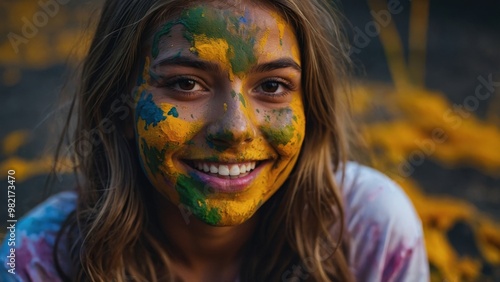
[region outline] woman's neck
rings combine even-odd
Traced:
[[[257,219],[257,215],[247,221],[237,226],[215,227],[207,224],[199,220],[186,209],[174,205],[167,200],[163,198],[156,201],[156,208],[163,233],[165,237],[165,241],[172,253],[175,269],[174,271],[186,281],[233,281],[238,275],[246,247],[255,230]]]

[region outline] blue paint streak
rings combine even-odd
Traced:
[[[177,107],[173,107],[167,114],[168,115],[170,115],[176,118],[179,116],[178,112],[176,108]]]
[[[152,94],[150,93],[146,98],[146,91],[143,91],[137,104],[136,111],[136,122],[138,121],[139,117],[143,119],[146,123],[144,129],[147,130],[149,125],[153,124],[154,127],[161,121],[165,120],[166,118],[162,109],[157,106],[152,99]]]

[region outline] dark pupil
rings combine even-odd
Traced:
[[[278,90],[279,84],[280,83],[274,82],[265,82],[262,86],[262,90],[265,92],[276,92]]]
[[[195,81],[194,80],[186,79],[187,80],[182,80],[178,82],[179,86],[182,90],[191,90],[193,89],[195,85]]]

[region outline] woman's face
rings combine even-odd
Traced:
[[[172,203],[210,225],[222,226],[239,224],[250,218],[262,204],[272,196],[288,177],[298,157],[305,132],[305,118],[302,98],[300,57],[297,40],[292,29],[281,16],[265,8],[249,3],[230,7],[217,7],[212,4],[203,4],[186,9],[178,16],[167,20],[157,31],[149,45],[150,49],[144,60],[136,86],[133,91],[135,98],[135,132],[143,170],[154,187]]]

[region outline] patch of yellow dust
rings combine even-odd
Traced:
[[[457,268],[461,270],[461,275],[462,281],[476,281],[480,274],[482,266],[481,262],[477,259],[473,259],[468,257],[463,257],[465,258],[460,258],[458,264],[457,263]]]
[[[223,104],[224,112],[227,112],[227,107],[228,109],[227,103],[225,103]]]
[[[29,141],[29,137],[32,136],[30,132],[26,130],[17,130],[10,133],[4,138],[3,143],[3,153],[6,155],[10,155],[14,153],[18,150],[18,148],[22,146]]]
[[[51,45],[49,42],[49,38],[43,34],[39,34],[30,40],[26,45],[24,56],[25,61],[29,62],[29,65],[35,68],[43,68],[48,66],[53,63],[53,58],[52,58],[55,54]]]
[[[496,266],[500,266],[500,224],[496,223],[486,217],[478,228],[477,233],[478,240],[477,241],[480,249],[483,255],[487,261]]]
[[[453,224],[458,221],[469,221],[473,220],[477,213],[477,210],[471,205],[464,201],[447,197],[432,197],[424,194],[416,184],[410,179],[406,179],[402,181],[395,179],[409,196],[425,228],[426,226],[445,231],[452,227]]]
[[[228,43],[225,39],[219,38],[216,39],[212,38],[208,38],[205,34],[198,35],[194,34],[194,44],[193,49],[201,59],[222,64],[223,68],[229,72],[231,81],[233,77],[232,68],[229,56],[233,53]]]
[[[5,86],[11,86],[15,85],[19,83],[21,79],[21,71],[17,68],[8,68],[3,72],[2,77],[2,81]]]
[[[471,112],[466,112],[463,116],[455,110],[453,105],[440,93],[422,89],[408,88],[402,93],[393,88],[386,88],[380,94],[376,88],[368,85],[363,88],[356,87],[356,94],[361,93],[359,97],[363,100],[355,107],[355,111],[358,115],[363,116],[363,111],[370,112],[370,106],[375,106],[377,110],[386,116],[393,117],[389,121],[385,120],[375,121],[371,118],[370,123],[363,134],[366,138],[371,148],[382,149],[386,152],[380,156],[388,163],[396,164],[409,158],[411,154],[419,153],[424,154],[426,158],[433,159],[449,167],[464,165],[476,167],[486,173],[495,177],[500,176],[500,151],[497,146],[500,142],[500,129],[498,125],[478,118]],[[437,138],[432,133],[438,130],[441,139]],[[423,143],[427,149],[423,151]],[[375,101],[385,101],[383,103]]]
[[[24,44],[20,44],[18,48],[20,50],[18,54],[16,54],[14,49],[10,42],[8,40],[1,44],[0,45],[0,65],[16,65],[20,64],[21,56],[20,51],[21,53],[22,48],[24,48]]]
[[[266,50],[266,45],[268,41],[270,32],[269,28],[267,28],[262,32],[262,36],[259,41],[257,45],[257,51],[262,54],[267,55],[268,55],[268,52],[264,51]]]
[[[252,192],[249,192],[253,196],[247,195],[243,196],[244,193],[228,195],[227,194],[217,193],[210,196],[206,199],[207,209],[216,208],[221,218],[220,222],[222,222],[226,225],[235,225],[240,224],[249,219],[257,209],[259,201],[263,202],[266,200],[262,194],[256,195]],[[265,185],[265,183],[258,182],[262,185]],[[251,191],[252,187],[247,190]],[[260,189],[253,189],[254,191]]]
[[[55,42],[55,49],[57,50],[57,54],[60,54],[65,57],[61,58],[61,60],[69,59],[69,62],[77,62],[84,58],[90,45],[91,39],[90,35],[85,34],[81,31],[77,29],[64,29],[56,35]]]
[[[429,262],[436,266],[441,272],[446,281],[458,281],[459,274],[456,268],[457,259],[457,255],[453,249],[449,244],[447,240],[446,236],[442,231],[433,229],[427,229],[424,233],[424,239],[426,244],[427,250],[433,250],[427,254],[428,256]]]
[[[7,159],[0,163],[0,169],[3,171],[12,170],[16,170],[15,178],[16,176],[16,182],[22,182],[27,180],[35,176],[47,174],[51,171],[53,163],[53,156],[43,156],[39,158],[31,160],[21,158],[16,156]],[[58,173],[68,173],[72,172],[72,165],[58,165]],[[69,164],[72,161],[68,160],[61,160],[60,164],[64,162]]]
[[[22,35],[22,27],[26,24],[22,20],[23,17],[27,19],[31,23],[33,23],[33,17],[37,11],[42,9],[37,5],[37,1],[10,1],[9,6],[9,10],[7,19],[6,24],[14,28],[13,32],[18,33],[16,34]]]
[[[159,123],[158,125],[163,133],[169,142],[175,143],[179,145],[185,143],[186,141],[191,139],[192,135],[196,133],[201,126],[201,122],[187,121],[179,117],[175,117],[171,115],[167,115],[167,119]],[[165,102],[164,104],[160,104],[160,108],[166,113],[172,110],[174,106]]]
[[[448,281],[477,281],[479,274],[478,270],[481,266],[480,262],[465,258],[460,258],[449,242],[446,235],[456,222],[466,222],[474,231],[481,252],[484,258],[490,263],[494,265],[500,265],[500,239],[497,234],[500,234],[500,226],[490,220],[482,215],[470,204],[464,201],[452,198],[432,196],[424,194],[416,184],[410,179],[398,182],[412,201],[422,222],[426,246],[429,262],[438,269],[442,278]],[[459,280],[459,278],[466,278],[466,280]],[[438,281],[433,278],[432,281]]]
[[[270,15],[275,19],[278,29],[279,33],[279,36],[280,46],[282,46],[283,36],[284,38],[285,29],[287,24],[285,21],[278,13],[274,12]]]

